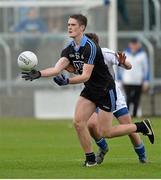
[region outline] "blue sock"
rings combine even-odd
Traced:
[[[98,140],[95,140],[95,141],[98,147],[99,146],[101,149],[106,150],[108,147],[108,145],[105,139],[106,138],[102,138]]]
[[[146,159],[145,148],[143,143],[141,143],[141,144],[134,147],[135,151],[137,154],[140,160],[141,159]]]

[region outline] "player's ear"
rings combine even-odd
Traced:
[[[80,27],[82,31],[83,32],[84,32],[86,27],[83,25],[80,26]]]

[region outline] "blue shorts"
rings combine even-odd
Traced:
[[[99,91],[88,87],[85,87],[82,91],[80,95],[81,96],[95,103],[96,107],[98,107],[103,110],[107,112],[112,112],[116,110],[116,99],[117,101],[116,91],[115,87],[110,89],[100,89]]]
[[[113,115],[117,118],[121,117],[121,116],[129,114],[128,108],[126,107],[124,107],[114,112]],[[99,107],[97,107],[95,112],[98,113],[99,113]]]

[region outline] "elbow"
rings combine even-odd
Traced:
[[[55,76],[59,75],[60,72],[59,71],[55,71],[54,73],[54,77]]]
[[[84,76],[83,77],[83,82],[87,82],[90,78],[90,76],[86,75]]]

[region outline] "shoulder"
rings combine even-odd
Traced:
[[[115,51],[111,50],[107,48],[101,48],[102,52],[104,53],[115,54]]]
[[[102,53],[105,58],[110,59],[115,59],[116,58],[116,54],[115,51],[111,50],[107,48],[101,48]]]
[[[86,55],[90,55],[90,57],[94,57],[93,58],[97,56],[98,54],[100,56],[102,54],[101,49],[99,46],[100,45],[98,45],[94,42],[88,38],[87,38],[86,42],[84,48],[85,46],[85,51],[84,51]]]
[[[141,50],[140,48],[136,54],[136,58],[137,56],[139,60],[140,59],[143,61],[147,60],[148,57],[146,52],[142,47]]]
[[[98,48],[97,44],[88,38],[87,37],[86,45],[84,45],[90,49],[88,50],[96,50]]]
[[[73,41],[71,41],[67,43],[62,50],[66,50],[72,48],[72,45]]]
[[[68,56],[72,50],[72,44],[71,43],[67,44],[62,50],[61,53],[61,57],[68,57]]]

